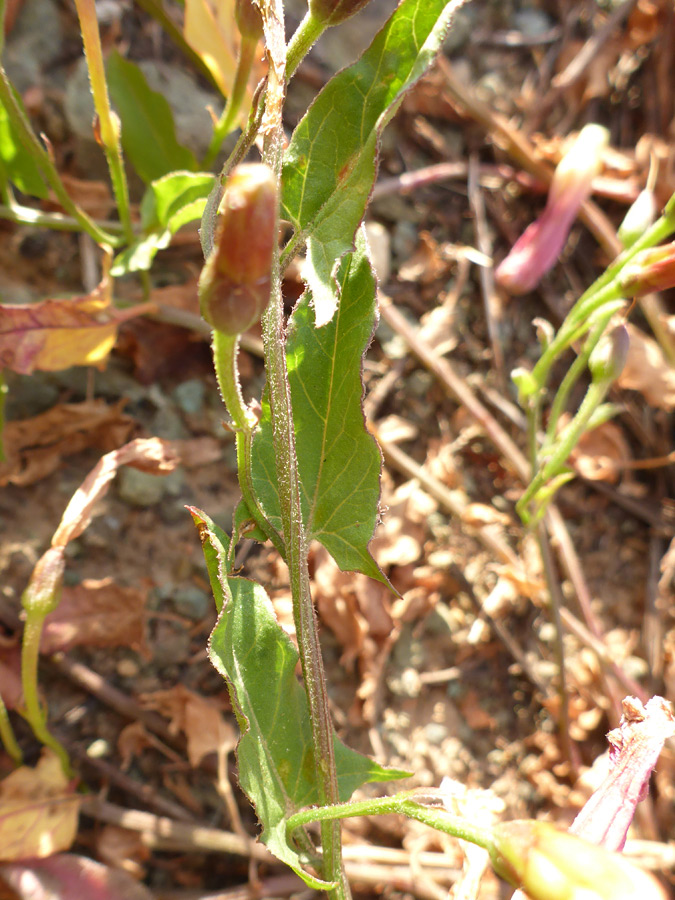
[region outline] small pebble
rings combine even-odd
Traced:
[[[158,504],[165,495],[164,477],[152,475],[126,466],[119,473],[117,481],[117,491],[121,500],[129,505],[139,507],[146,507]]]
[[[175,400],[182,411],[186,414],[197,414],[201,412],[204,406],[205,392],[205,385],[200,379],[191,379],[183,382],[174,389],[173,394]]]
[[[121,677],[130,678],[134,678],[139,674],[140,668],[137,662],[130,658],[123,658],[118,661],[116,667],[117,672]]]
[[[173,603],[177,611],[181,614],[193,620],[198,621],[204,618],[212,608],[213,601],[209,593],[204,590],[193,585],[176,590],[173,597]]]
[[[100,759],[110,755],[111,749],[109,742],[103,739],[95,739],[89,746],[86,751],[88,757],[95,759]]]

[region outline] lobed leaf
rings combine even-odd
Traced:
[[[282,187],[283,214],[307,243],[307,258],[304,276],[311,291],[316,312],[316,325],[321,326],[330,321],[337,307],[340,290],[334,279],[341,259],[352,247],[356,230],[362,219],[376,177],[378,147],[382,131],[397,110],[405,94],[430,64],[438,51],[455,11],[465,0],[403,0],[359,61],[337,74],[320,93],[296,128],[285,156]]]
[[[118,52],[113,52],[108,59],[106,69],[109,92],[122,124],[122,145],[126,155],[144,181],[150,182],[176,170],[195,170],[197,166],[196,159],[190,150],[178,143],[171,109],[166,99],[159,93],[150,88],[142,71],[136,64],[124,59]]]
[[[366,430],[362,408],[363,388],[361,377],[362,357],[371,339],[376,319],[375,281],[366,250],[365,239],[361,233],[357,239],[357,251],[343,258],[337,278],[342,297],[337,313],[328,325],[317,330],[309,291],[302,297],[289,321],[286,353],[294,416],[302,508],[307,537],[321,542],[343,570],[355,570],[388,583],[367,549],[378,519],[379,483],[381,456],[375,440]],[[269,402],[264,397],[262,417],[253,445],[253,481],[266,515],[277,529],[281,527]]]

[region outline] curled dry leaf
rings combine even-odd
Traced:
[[[89,474],[73,496],[52,539],[52,546],[65,546],[72,540],[80,536],[90,523],[94,506],[105,494],[119,467],[125,464],[156,475],[170,474],[178,463],[178,458],[170,443],[159,438],[136,439],[105,455]]]
[[[91,447],[107,452],[121,445],[128,437],[133,426],[133,420],[122,413],[124,400],[111,407],[98,400],[72,404],[60,404],[40,415],[27,419],[11,421],[6,424],[3,435],[6,460],[0,463],[0,487],[10,483],[22,486],[35,483],[56,471],[64,458]]]
[[[69,368],[75,365],[103,365],[115,342],[119,324],[148,310],[148,303],[121,311],[111,307],[110,288],[105,279],[91,294],[68,299],[49,299],[30,305],[0,305],[0,369],[7,368],[21,374],[29,374],[35,370],[52,371]]]
[[[70,847],[75,838],[77,830],[80,799],[63,771],[60,761],[52,751],[44,749],[37,767],[21,766],[0,782],[0,859],[7,861],[45,857]]]
[[[97,647],[128,646],[142,652],[146,650],[145,637],[145,607],[147,599],[147,590],[116,585],[110,577],[102,580],[89,579],[74,587],[64,587],[59,606],[46,617],[41,642],[41,653],[52,653],[66,650],[78,645]]]
[[[0,867],[0,876],[12,889],[20,900],[89,900],[152,900],[151,892],[125,872],[105,866],[90,859],[72,854],[63,853],[41,860],[31,860],[29,864],[11,864]]]

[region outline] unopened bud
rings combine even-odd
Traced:
[[[200,310],[204,319],[216,329],[230,335],[240,334],[257,322],[265,309],[270,298],[272,261],[277,239],[276,226],[277,188],[274,176],[270,168],[263,164],[243,164],[233,170],[227,181],[219,209],[221,216],[216,229],[214,247],[203,268],[199,283]]]
[[[656,900],[665,900],[666,895],[655,879],[627,861],[620,854],[609,851],[562,831],[547,823],[530,820],[501,823],[493,831],[494,847],[491,852],[492,862],[497,872],[509,882],[523,889],[531,900]]]
[[[619,325],[609,334],[603,336],[591,353],[588,362],[588,367],[594,382],[601,381],[615,381],[619,377],[625,366],[627,360],[630,344],[630,339],[625,325]]]
[[[619,282],[622,290],[627,296],[638,297],[654,291],[661,291],[675,286],[675,242],[668,244],[644,250],[640,252],[624,267],[619,276]]]
[[[235,5],[235,20],[242,38],[249,41],[259,41],[263,35],[263,26],[261,12],[257,5],[251,0],[236,0]]]
[[[609,141],[609,132],[600,125],[590,124],[582,129],[573,145],[560,162],[554,174],[550,187],[546,208],[540,217],[528,227],[495,272],[497,283],[512,295],[522,294],[534,289],[544,274],[550,270],[557,260],[563,248],[580,206],[589,196],[593,178],[600,172],[603,151]]]
[[[645,233],[655,220],[658,209],[655,194],[649,189],[643,189],[629,209],[618,230],[617,235],[624,248],[629,248]]]
[[[35,566],[28,585],[22,596],[22,605],[27,612],[45,616],[56,608],[60,602],[65,566],[64,547],[51,547],[40,559]]]
[[[359,12],[371,0],[309,0],[309,10],[313,18],[326,27],[337,25]]]

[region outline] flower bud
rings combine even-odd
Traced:
[[[619,377],[625,366],[627,360],[630,344],[628,332],[624,325],[619,325],[609,334],[603,336],[590,354],[588,362],[588,367],[594,382],[601,381],[615,381]]]
[[[60,602],[65,566],[64,547],[51,547],[40,559],[35,566],[28,585],[22,596],[22,605],[27,612],[45,616],[56,608]]]
[[[309,10],[313,18],[326,27],[337,25],[359,12],[371,0],[309,0]]]
[[[655,220],[657,212],[657,202],[654,193],[649,189],[643,189],[629,209],[616,234],[624,248],[629,248],[645,233]]]
[[[637,297],[656,291],[664,290],[675,286],[675,242],[644,250],[640,252],[624,267],[619,276],[619,283],[623,292],[628,296]]]
[[[550,824],[531,820],[523,820],[499,824],[493,831],[494,844],[491,852],[492,862],[497,872],[509,882],[523,889],[531,900],[658,900],[665,900],[666,895],[656,880],[650,875],[631,864],[620,855],[559,830]]]
[[[272,260],[277,239],[276,228],[277,188],[273,173],[265,164],[242,164],[234,169],[227,181],[219,209],[221,216],[216,229],[214,247],[203,268],[199,283],[200,310],[203,317],[213,328],[231,335],[240,334],[258,321],[266,307],[270,297]]]
[[[550,270],[557,260],[563,248],[580,206],[589,196],[593,178],[599,173],[602,162],[602,154],[609,140],[609,132],[599,125],[591,124],[584,127],[569,151],[565,155],[556,169],[550,187],[546,208],[540,217],[528,227],[496,270],[495,276],[498,284],[512,295],[523,294],[534,289],[544,274]]]
[[[261,12],[257,5],[251,0],[235,0],[235,20],[243,40],[254,42],[259,41],[263,35],[263,26]]]

